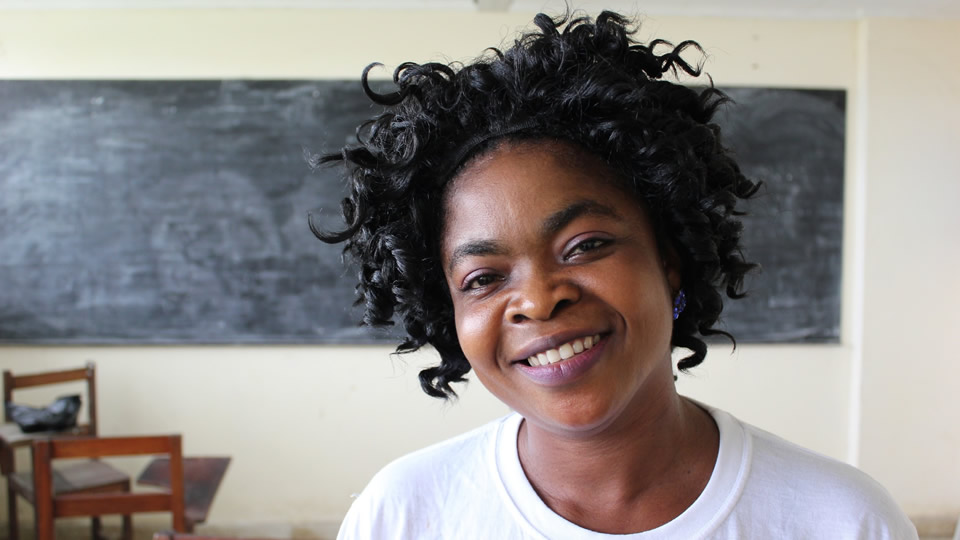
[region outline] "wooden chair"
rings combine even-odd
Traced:
[[[153,534],[153,540],[272,540],[270,539],[248,538],[220,536],[200,536],[188,534],[181,534],[173,532],[166,531]]]
[[[19,534],[17,507],[17,494],[33,501],[16,486],[32,486],[33,480],[29,473],[16,473],[14,469],[15,449],[29,446],[35,441],[52,437],[80,437],[97,435],[96,373],[94,363],[88,363],[85,367],[78,369],[15,376],[8,370],[3,371],[3,404],[13,401],[13,391],[19,389],[78,381],[86,381],[86,395],[87,415],[86,422],[66,431],[54,432],[25,433],[6,416],[6,410],[4,406],[4,423],[0,425],[0,471],[7,479],[7,495],[9,540],[18,540]],[[90,460],[69,465],[53,472],[57,494],[112,491],[130,491],[130,477],[100,461]],[[98,538],[100,534],[100,517],[94,516],[91,521],[93,538]],[[124,527],[129,528],[129,516],[124,516]],[[19,479],[18,483],[11,481],[15,473]]]
[[[12,475],[11,480],[35,503],[36,540],[54,540],[54,520],[58,517],[95,516],[110,514],[129,514],[139,512],[171,512],[173,529],[178,532],[187,532],[184,508],[184,491],[181,435],[98,438],[80,438],[37,440],[33,444],[33,485],[22,484],[22,475]],[[51,463],[54,459],[67,458],[96,458],[114,456],[132,456],[137,455],[169,455],[169,489],[149,493],[113,492],[57,493],[55,475]],[[132,521],[124,519],[123,537],[128,540],[132,539]]]

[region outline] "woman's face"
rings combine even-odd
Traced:
[[[645,210],[614,184],[615,173],[598,159],[570,144],[554,142],[504,143],[468,165],[453,181],[445,199],[446,220],[441,249],[446,280],[452,296],[458,340],[477,377],[495,396],[539,426],[554,431],[591,433],[611,425],[627,411],[641,411],[674,387],[669,353],[672,327],[672,295],[679,286],[678,274],[664,263]]]

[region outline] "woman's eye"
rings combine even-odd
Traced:
[[[481,274],[466,281],[463,288],[464,291],[480,289],[492,284],[497,280],[497,276],[493,274]]]
[[[576,244],[572,249],[568,251],[565,257],[568,259],[577,255],[599,249],[610,242],[608,240],[600,238],[591,238]]]

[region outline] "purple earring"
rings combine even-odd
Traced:
[[[685,308],[686,306],[686,298],[684,290],[680,289],[674,300],[673,311],[673,319],[677,320]]]

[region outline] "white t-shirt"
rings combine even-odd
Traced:
[[[743,423],[725,412],[707,407],[719,428],[720,440],[718,458],[706,488],[693,504],[675,519],[653,530],[625,535],[605,534],[587,530],[556,514],[539,498],[523,472],[517,451],[517,435],[522,418],[515,413],[465,434],[402,457],[382,469],[354,501],[340,529],[338,540],[397,539],[536,539],[540,540],[655,539],[832,539],[917,539],[915,528],[883,487],[858,469],[804,449],[757,428]]]

